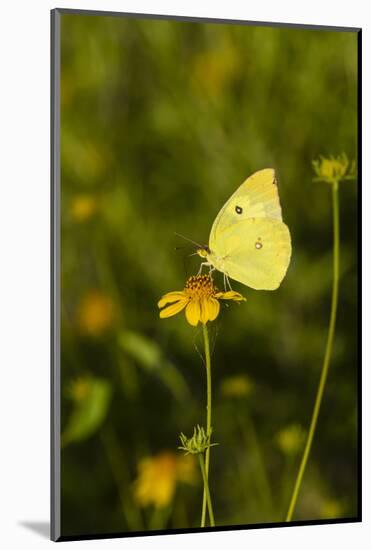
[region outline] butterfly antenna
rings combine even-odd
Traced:
[[[174,234],[184,239],[200,248],[203,246],[198,243],[189,238],[184,236],[185,235],[179,234],[181,233],[174,232]]]

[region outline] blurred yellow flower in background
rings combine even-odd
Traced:
[[[187,281],[183,291],[175,291],[165,294],[158,303],[158,308],[164,308],[160,313],[160,318],[167,318],[181,312],[185,307],[185,315],[188,322],[193,326],[197,326],[199,322],[205,324],[216,319],[220,310],[219,300],[245,301],[245,298],[239,293],[234,291],[220,292],[214,285],[212,278],[208,275],[198,275],[196,276],[191,276]]]
[[[83,333],[90,336],[98,336],[103,333],[113,325],[116,317],[116,313],[114,304],[111,298],[98,290],[91,290],[82,298],[78,308],[77,317],[80,330]]]
[[[335,499],[330,498],[324,501],[321,506],[321,517],[325,519],[332,519],[341,517],[345,514],[345,509],[341,502]]]
[[[300,425],[296,424],[291,424],[281,430],[276,436],[276,442],[281,451],[288,456],[292,456],[297,454],[301,449],[304,443],[305,439],[306,432]]]
[[[79,377],[72,381],[68,389],[68,395],[76,402],[82,401],[89,394],[91,387],[91,383],[89,378],[86,376],[84,377]]]
[[[224,396],[229,397],[245,397],[250,396],[254,388],[254,384],[248,376],[244,375],[237,375],[224,378],[221,383],[221,391]]]
[[[84,222],[90,218],[96,213],[98,205],[97,199],[93,196],[89,194],[79,194],[73,198],[70,208],[71,214],[74,221],[79,222]]]
[[[196,91],[200,90],[210,96],[217,96],[224,91],[225,87],[235,78],[239,68],[239,62],[237,53],[231,44],[224,44],[223,47],[219,46],[216,48],[204,51],[197,55],[194,61],[193,72],[193,85]]]
[[[62,73],[61,76],[60,92],[61,92],[60,96],[61,106],[63,108],[70,104],[73,99],[75,95],[76,87],[75,89],[74,83],[71,79],[67,77],[65,73]]]
[[[197,480],[197,474],[195,460],[191,455],[183,456],[177,455],[169,451],[165,451],[152,457],[148,457],[141,460],[138,466],[138,475],[133,486],[135,500],[142,507],[153,505],[157,508],[163,508],[167,506],[172,502],[175,492],[176,486],[178,482],[193,483]]]

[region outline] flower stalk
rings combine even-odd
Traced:
[[[246,299],[240,294],[232,290],[222,292],[217,289],[210,274],[192,276],[187,280],[184,289],[167,293],[158,301],[159,315],[162,319],[174,316],[184,310],[187,322],[194,327],[201,323],[203,332],[204,350],[207,384],[206,409],[206,431],[198,426],[194,431],[193,437],[189,439],[182,433],[180,437],[182,445],[180,448],[191,454],[199,454],[199,460],[204,486],[201,516],[201,528],[206,526],[206,512],[208,511],[211,527],[215,525],[209,486],[210,447],[216,444],[210,444],[212,429],[211,421],[212,415],[212,398],[211,365],[210,344],[207,323],[213,321],[218,317],[220,310],[220,300],[231,300],[238,303]]]
[[[338,188],[340,180],[351,180],[355,178],[356,173],[355,162],[350,163],[346,155],[343,154],[337,157],[330,157],[329,159],[322,157],[318,160],[313,162],[313,167],[317,176],[313,181],[321,181],[330,184],[332,189],[333,236],[333,280],[330,318],[325,353],[309,429],[303,453],[289,505],[285,521],[290,522],[293,516],[311,449],[318,421],[319,414],[327,379],[332,355],[336,323],[339,289],[340,245],[339,198]]]
[[[210,348],[208,330],[206,324],[202,324],[203,331],[205,358],[205,362],[207,381],[207,394],[206,417],[206,430],[207,436],[211,436],[212,393],[211,374],[211,369]],[[204,488],[201,521],[201,527],[204,527],[206,522],[206,516],[207,492],[209,491],[208,484],[209,475],[210,457],[210,447],[207,447],[205,454],[205,469],[206,483],[204,480]],[[211,522],[211,515],[210,520]]]
[[[199,457],[199,462],[204,484],[204,498],[206,498],[207,506],[210,520],[210,524],[213,528],[215,525],[215,523],[213,511],[211,498],[210,494],[208,481],[208,477],[204,460],[203,456],[200,452]],[[210,448],[209,446],[206,452],[207,454]],[[201,525],[202,527],[205,525]]]
[[[204,458],[204,454],[208,452],[211,446],[217,445],[217,443],[210,443],[212,430],[210,427],[210,434],[206,433],[204,429],[198,425],[194,430],[193,436],[191,438],[187,438],[182,432],[180,438],[182,445],[178,448],[184,451],[188,454],[198,455],[204,486],[205,501],[207,506],[211,526],[215,526],[215,523],[212,504],[209,487],[208,480]],[[205,525],[201,525],[203,528]]]

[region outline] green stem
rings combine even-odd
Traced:
[[[198,458],[199,456],[199,461],[203,479],[204,483],[204,490],[206,495],[206,499],[211,526],[214,527],[215,525],[213,510],[212,505],[209,488],[208,482],[208,478],[202,453],[199,453]],[[206,451],[206,453],[209,449],[209,447]]]
[[[202,324],[203,332],[205,355],[205,361],[207,380],[207,405],[206,432],[209,437],[211,433],[211,422],[212,400],[211,377],[211,369],[210,350],[209,337],[207,328],[206,324]],[[205,527],[206,519],[206,514],[207,496],[206,485],[205,483],[204,488],[202,510],[201,523],[201,527]],[[207,447],[205,455],[205,470],[206,480],[208,481],[209,474],[210,456],[210,447]]]
[[[324,358],[320,379],[308,434],[303,454],[289,506],[286,518],[286,522],[291,521],[295,508],[302,482],[316,428],[321,404],[326,382],[332,354],[336,320],[338,299],[339,277],[340,242],[339,219],[339,209],[338,182],[334,181],[332,186],[333,218],[333,281],[331,311],[326,348]]]

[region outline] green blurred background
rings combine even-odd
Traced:
[[[291,231],[294,255],[283,285],[275,292],[254,291],[233,282],[248,301],[225,308],[210,327],[213,349],[214,439],[221,444],[212,451],[210,482],[217,525],[249,524],[284,520],[315,396],[326,341],[331,292],[332,226],[331,193],[326,183],[314,183],[311,161],[322,154],[346,152],[350,158],[356,157],[357,111],[357,33],[126,18],[63,13],[61,20],[62,54],[61,91],[62,237],[62,534],[69,535],[199,526],[203,485],[196,465],[177,450],[181,430],[190,435],[196,423],[205,423],[205,370],[201,359],[202,333],[187,324],[183,314],[160,321],[156,302],[165,292],[182,289],[188,276],[197,272],[201,258],[189,256],[194,250],[173,234],[178,232],[206,245],[211,225],[220,208],[243,180],[259,168],[274,167],[278,174],[283,216]],[[341,272],[339,313],[332,365],[313,449],[294,518],[303,520],[354,517],[357,513],[357,183],[345,182],[340,187],[341,225]]]

